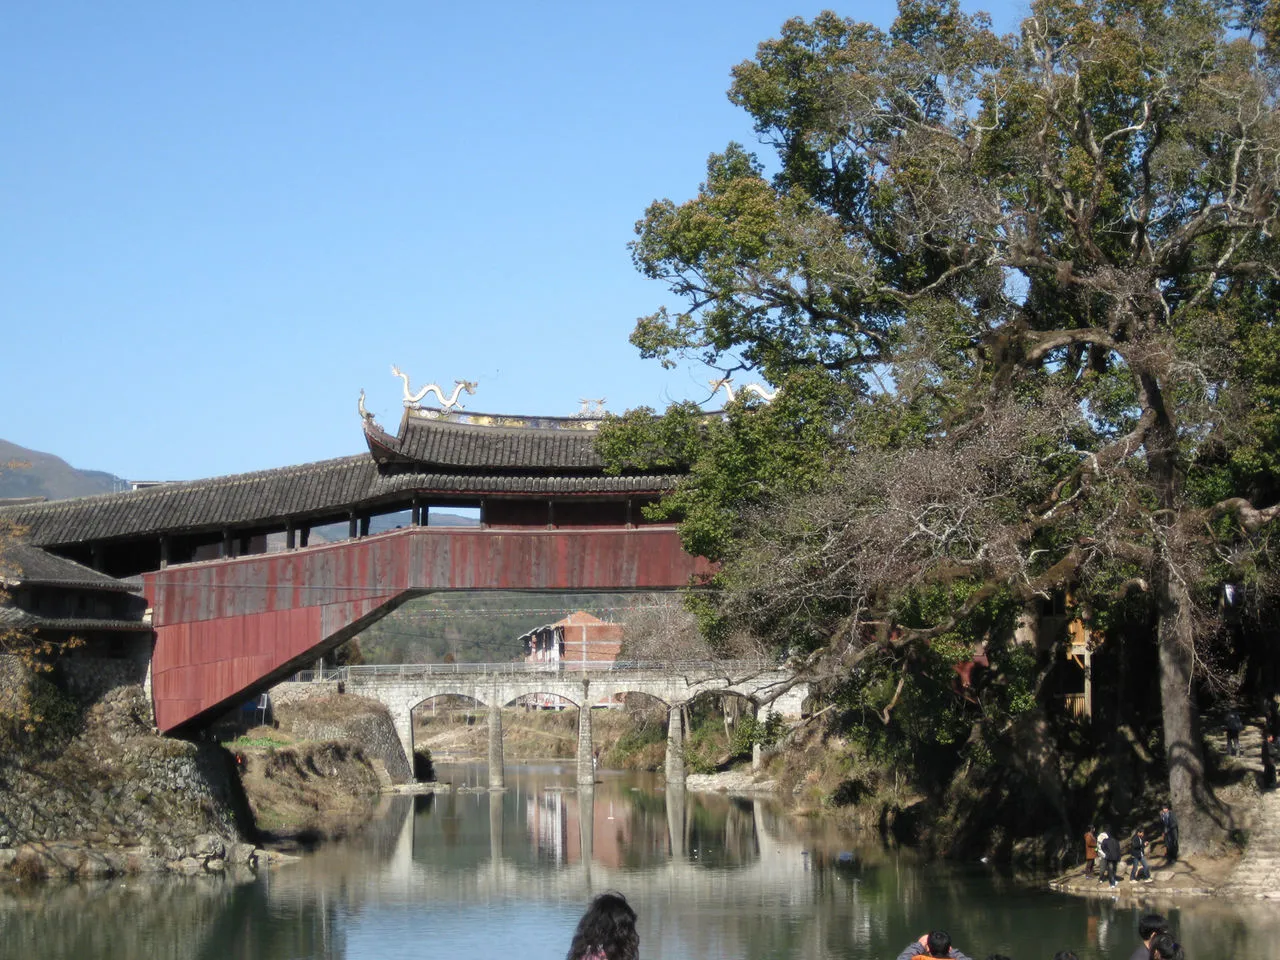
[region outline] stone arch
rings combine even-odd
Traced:
[[[410,704],[410,710],[416,711],[423,706],[437,700],[447,697],[456,697],[470,701],[480,707],[488,707],[489,703],[477,696],[456,691],[440,691],[423,696]]]
[[[552,697],[563,702],[563,708],[581,708],[580,698],[576,699],[567,695],[565,691],[543,685],[541,686],[532,686],[528,689],[522,689],[505,698],[501,704],[501,708],[510,708],[523,698],[530,697]]]

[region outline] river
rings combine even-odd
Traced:
[[[594,792],[573,789],[573,763],[507,767],[507,793],[466,792],[485,779],[481,767],[442,765],[438,775],[461,789],[454,793],[390,798],[366,830],[245,882],[219,878],[142,880],[0,888],[0,957],[30,960],[294,960],[298,958],[361,960],[444,957],[472,960],[561,960],[577,920],[592,894],[610,888],[624,892],[640,914],[641,956],[655,960],[823,960],[893,960],[906,942],[934,926],[949,930],[957,947],[977,960],[999,951],[1017,960],[1049,960],[1057,949],[1073,948],[1083,960],[1124,960],[1133,951],[1141,905],[1125,901],[1088,901],[1055,894],[982,865],[924,864],[908,851],[887,849],[788,820],[770,802],[664,792],[656,776],[602,772]],[[1280,910],[1206,902],[1186,902],[1167,911],[1191,960],[1280,956]]]

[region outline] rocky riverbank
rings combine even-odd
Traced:
[[[11,659],[0,665],[0,690],[8,707],[23,705],[27,722],[6,724],[4,749],[0,754],[0,869],[23,878],[104,876],[155,871],[216,872],[253,865],[255,853],[247,839],[248,811],[228,754],[213,744],[195,743],[158,736],[151,727],[148,701],[139,683],[123,683],[104,689],[81,679],[112,674],[108,667],[98,668],[90,661],[67,661],[51,677],[32,675]]]

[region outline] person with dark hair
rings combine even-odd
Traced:
[[[1084,835],[1084,844],[1085,866],[1084,876],[1091,877],[1094,875],[1095,864],[1097,853],[1098,840],[1093,825],[1089,825]]]
[[[1164,804],[1161,809],[1160,817],[1163,828],[1163,838],[1166,850],[1166,858],[1169,863],[1178,860],[1179,836],[1179,826],[1176,815],[1168,804]]]
[[[1149,913],[1139,918],[1138,931],[1141,942],[1131,955],[1130,960],[1149,960],[1152,939],[1158,934],[1168,932],[1168,923],[1165,917],[1159,914]]]
[[[1230,756],[1238,756],[1240,752],[1239,738],[1244,726],[1239,712],[1233,707],[1227,711],[1224,720],[1224,727],[1226,735],[1226,741],[1227,751]]]
[[[909,960],[916,957],[939,958],[950,958],[950,960],[971,960],[966,955],[953,947],[950,936],[946,931],[934,930],[907,945],[896,960]]]
[[[1117,869],[1122,856],[1120,844],[1117,838],[1108,831],[1104,831],[1106,837],[1100,841],[1100,845],[1104,858],[1104,867],[1102,878],[1109,882],[1110,887],[1114,888],[1117,884]]]
[[[1130,842],[1132,861],[1132,865],[1129,878],[1131,882],[1140,879],[1148,883],[1152,881],[1151,873],[1146,858],[1146,843],[1144,830],[1139,827],[1132,836]]]
[[[636,926],[637,915],[620,892],[609,891],[596,896],[578,924],[566,960],[639,960],[639,938]]]
[[[1163,932],[1157,934],[1152,938],[1148,960],[1186,960],[1184,951],[1180,944],[1176,941],[1171,933]]]
[[[1079,960],[1078,956],[1073,951],[1067,950],[1062,950],[1055,953],[1053,960]]]

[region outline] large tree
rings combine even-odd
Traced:
[[[803,497],[784,497],[784,477],[739,480],[731,495],[696,468],[684,504],[710,499],[741,518],[732,536],[717,541],[739,612],[826,646],[865,652],[859,624],[892,622],[927,583],[965,583],[956,603],[891,633],[891,646],[939,637],[999,595],[1025,599],[1067,587],[1094,605],[1147,604],[1155,627],[1170,795],[1192,852],[1215,836],[1192,690],[1214,628],[1211,599],[1214,580],[1245,577],[1265,560],[1277,435],[1275,341],[1280,258],[1275,239],[1280,172],[1277,70],[1262,39],[1275,33],[1268,8],[1207,2],[1037,1],[1017,36],[996,36],[985,16],[963,14],[957,3],[904,0],[889,31],[829,14],[791,22],[734,71],[730,98],[748,111],[769,153],[763,160],[735,144],[709,160],[707,180],[687,203],[655,202],[638,225],[633,257],[641,271],[666,283],[680,304],[639,320],[632,341],[649,357],[692,355],[722,369],[755,368],[786,390],[819,375],[856,400],[824,423],[800,417],[828,459],[829,483],[806,471]]]

